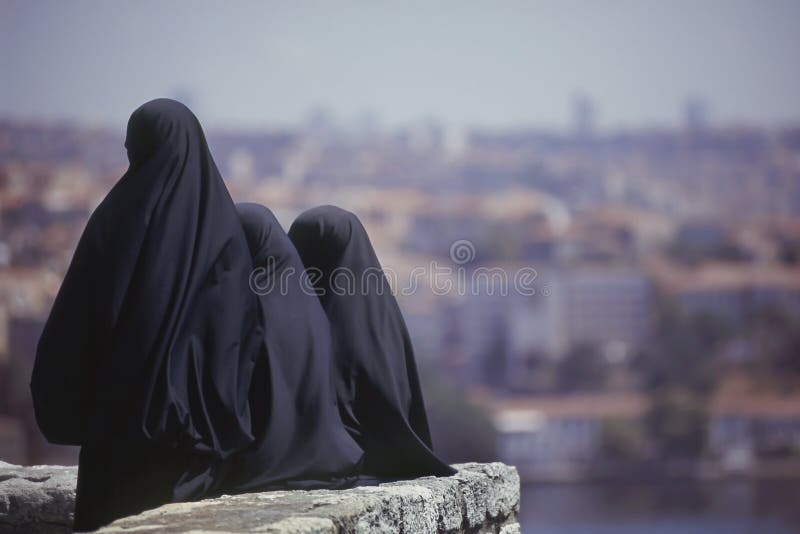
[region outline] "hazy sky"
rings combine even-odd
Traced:
[[[800,120],[800,0],[712,0],[454,1],[228,1],[0,1],[0,116],[52,119],[123,125],[131,111],[142,102],[158,96],[185,96],[205,124],[260,126],[302,120],[312,108],[323,107],[345,121],[371,111],[389,125],[432,116],[459,124],[563,126],[567,123],[574,94],[585,93],[595,101],[601,126],[677,123],[685,97],[695,94],[708,100],[713,120],[776,123]]]

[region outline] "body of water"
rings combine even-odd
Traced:
[[[524,534],[625,534],[629,533],[684,534],[706,533],[735,534],[800,534],[800,480],[780,480],[762,481],[728,480],[713,482],[693,482],[636,483],[626,482],[563,484],[525,483],[522,488],[522,500],[519,520]]]

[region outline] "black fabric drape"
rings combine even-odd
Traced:
[[[81,445],[75,520],[75,529],[91,529],[115,518],[166,502],[200,498],[215,493],[225,459],[253,442],[248,392],[261,335],[256,298],[247,285],[252,262],[238,215],[210,153],[199,122],[183,104],[161,98],[137,108],[129,120],[126,142],[131,166],[90,217],[39,341],[31,386],[37,420],[44,435],[52,442]]]
[[[448,476],[456,471],[434,454],[412,346],[403,317],[364,228],[355,214],[333,206],[321,206],[302,213],[291,226],[289,235],[307,268],[330,324],[334,344],[335,382],[341,416],[345,425],[365,452],[363,474],[381,478],[399,478],[430,475]]]
[[[251,278],[251,288],[258,294],[265,336],[264,355],[258,359],[250,394],[255,443],[236,456],[226,486],[227,491],[236,492],[277,488],[346,487],[355,482],[363,452],[345,429],[339,416],[332,378],[332,345],[328,320],[317,298],[301,285],[304,267],[293,245],[275,217],[266,207],[252,203],[240,203],[237,207],[253,257],[255,269]]]
[[[236,492],[283,487],[338,487],[425,475],[449,475],[455,471],[434,456],[412,350],[400,311],[382,276],[365,276],[380,267],[363,228],[353,214],[329,206],[310,210],[298,218],[287,237],[267,208],[250,205],[235,208],[210,153],[201,126],[189,109],[173,100],[161,99],[145,103],[130,116],[126,140],[130,167],[91,216],[82,235],[39,342],[30,386],[39,428],[51,443],[81,445],[74,528],[84,531],[158,505]],[[377,285],[374,291],[337,295],[325,277],[313,284],[297,284],[305,267],[329,274],[341,267]],[[299,274],[284,292],[262,293],[258,284],[277,280],[291,269]],[[317,298],[313,290],[329,291]]]

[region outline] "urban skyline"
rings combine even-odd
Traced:
[[[795,66],[800,46],[796,23],[800,18],[800,4],[789,1],[671,2],[619,1],[612,4],[585,2],[422,3],[378,4],[352,1],[324,4],[301,2],[242,2],[237,10],[217,10],[210,2],[128,3],[114,5],[90,0],[68,4],[46,1],[33,3],[8,0],[0,4],[0,69],[11,81],[0,86],[0,116],[20,119],[77,120],[113,126],[124,124],[131,109],[152,98],[162,96],[183,98],[204,120],[206,127],[283,125],[303,120],[313,108],[325,109],[345,121],[371,114],[392,126],[434,117],[446,123],[504,128],[529,124],[551,128],[564,126],[572,100],[585,94],[595,102],[599,129],[679,124],[685,102],[699,99],[708,102],[712,118],[721,123],[781,124],[800,121],[800,74]]]

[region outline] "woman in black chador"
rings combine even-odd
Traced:
[[[233,204],[210,153],[199,122],[186,106],[163,98],[138,107],[129,120],[126,142],[130,167],[92,215],[82,235],[39,342],[31,387],[38,424],[49,442],[81,446],[75,517],[75,530],[91,530],[120,517],[170,502],[194,500],[221,494],[284,488],[338,488],[427,475],[448,476],[455,470],[434,456],[411,345],[403,320],[362,224],[352,213],[327,205],[303,213],[286,234],[268,209],[256,204]]]

